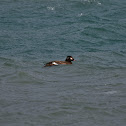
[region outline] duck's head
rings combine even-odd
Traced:
[[[66,60],[64,61],[72,62],[70,61],[75,61],[73,57],[71,56],[67,56]]]

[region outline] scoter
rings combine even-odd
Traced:
[[[45,64],[45,68],[47,66],[56,66],[60,64],[65,64],[63,65],[72,64],[72,61],[75,61],[73,57],[71,56],[67,56],[66,60],[64,61],[52,61]]]

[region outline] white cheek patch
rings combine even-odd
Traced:
[[[73,60],[72,56],[70,59]]]
[[[59,65],[55,62],[52,62],[53,65]]]

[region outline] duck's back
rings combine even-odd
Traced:
[[[46,63],[45,66],[50,66],[62,64],[72,64],[72,62],[64,61],[53,61]]]

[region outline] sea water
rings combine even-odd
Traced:
[[[126,0],[1,0],[0,3],[0,126],[126,126]],[[62,65],[50,67],[43,67],[46,62],[57,60],[64,61],[67,55],[73,56],[75,60],[72,65]]]

